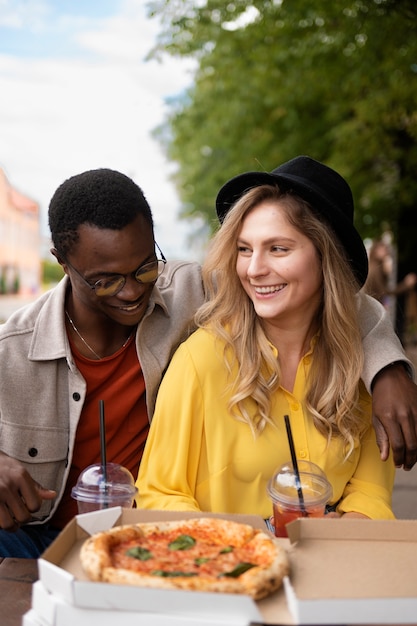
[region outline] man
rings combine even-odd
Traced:
[[[49,209],[49,222],[54,247],[52,252],[67,274],[56,287],[10,317],[0,330],[0,530],[0,556],[37,557],[76,512],[76,503],[71,497],[71,490],[80,472],[87,466],[100,461],[99,420],[99,400],[104,400],[107,438],[107,460],[124,465],[136,477],[160,381],[175,349],[194,330],[193,315],[204,298],[199,265],[185,262],[167,263],[155,241],[151,210],[140,188],[127,176],[106,168],[82,173],[65,181],[53,195]],[[375,413],[383,422],[397,455],[396,462],[411,467],[416,460],[416,451],[417,391],[402,364],[406,359],[382,307],[370,298],[363,297],[360,302],[364,348],[368,356],[363,378],[368,387],[373,386]],[[387,454],[388,440],[384,434],[382,454]]]

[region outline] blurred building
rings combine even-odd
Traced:
[[[23,195],[13,188],[8,181],[2,169],[0,167],[0,294],[34,294],[39,291],[41,283],[40,230],[39,207],[37,203]]]

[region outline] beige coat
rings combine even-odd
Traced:
[[[71,353],[65,327],[64,303],[68,280],[66,276],[57,286],[34,302],[14,313],[0,329],[0,450],[22,462],[35,480],[45,487],[56,490],[58,494],[52,510],[49,502],[45,500],[41,509],[35,516],[37,520],[46,520],[55,509],[62,495],[71,463],[76,430],[86,394],[86,383],[76,366]],[[155,285],[147,311],[137,330],[136,345],[145,380],[148,412],[152,416],[159,383],[175,349],[194,329],[192,321],[195,310],[204,301],[200,269],[197,263],[177,262],[168,264]]]

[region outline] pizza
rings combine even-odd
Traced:
[[[82,545],[80,553],[81,564],[90,580],[157,588],[245,594],[255,599],[263,598],[281,586],[283,578],[289,571],[289,561],[285,549],[274,536],[250,525],[224,519],[204,518],[118,526],[91,536]]]

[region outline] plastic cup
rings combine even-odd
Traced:
[[[322,517],[325,513],[325,507],[332,494],[332,488],[324,473],[318,465],[308,461],[297,461],[304,506],[301,505],[295,472],[291,461],[278,468],[268,483],[267,490],[272,502],[273,510],[274,530],[276,537],[287,537],[286,524],[301,517]]]
[[[76,484],[71,491],[71,496],[77,501],[78,507],[78,511],[80,514],[112,507],[119,506],[130,509],[133,505],[135,495],[137,491],[131,472],[124,467],[114,463],[107,463],[104,477],[103,466],[99,464],[88,466],[80,475]]]

